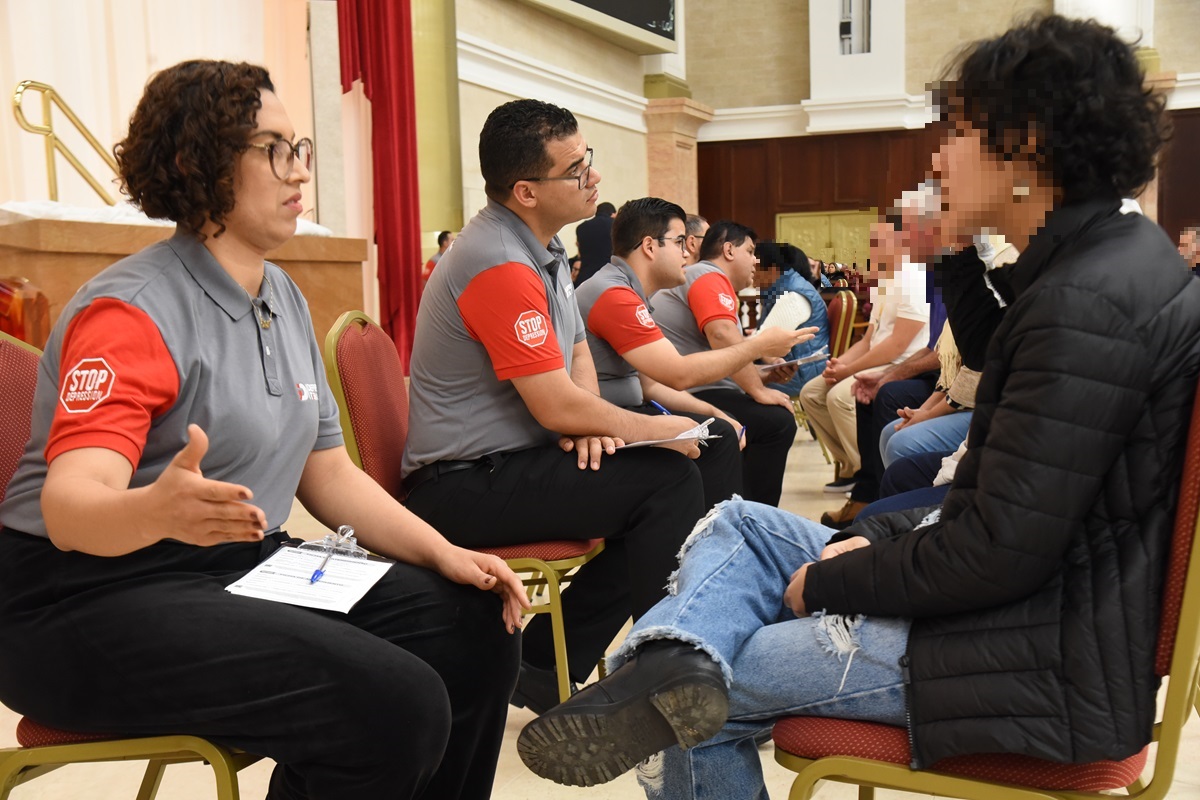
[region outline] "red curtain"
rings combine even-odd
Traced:
[[[366,97],[371,101],[372,127],[374,221],[380,298],[380,324],[394,340],[407,374],[419,299],[420,225],[413,64],[411,0],[338,0],[342,90],[348,93],[354,80],[361,79]]]

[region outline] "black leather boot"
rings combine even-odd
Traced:
[[[610,781],[647,758],[675,744],[687,749],[714,736],[728,717],[728,693],[720,667],[708,654],[678,640],[656,640],[643,645],[627,663],[600,682],[590,685],[527,725],[518,737],[518,752],[525,765],[540,776],[564,785],[590,786]]]

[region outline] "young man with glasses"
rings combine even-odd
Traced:
[[[600,175],[591,165],[592,154],[570,111],[534,100],[517,100],[491,112],[480,135],[479,156],[489,202],[464,228],[429,280],[419,309],[411,367],[410,432],[404,458],[408,507],[459,545],[473,548],[554,540],[606,538],[606,549],[580,571],[563,597],[571,678],[584,680],[628,617],[641,615],[661,597],[681,543],[703,510],[701,478],[695,465],[677,451],[648,447],[616,453],[622,441],[670,439],[695,425],[685,417],[637,415],[602,401],[558,230],[595,213]],[[550,624],[535,618],[524,635],[522,672],[514,702],[539,712],[558,703]],[[674,446],[695,458],[699,451],[694,441]]]
[[[700,249],[701,262],[685,268],[683,282],[652,297],[654,319],[672,345],[683,355],[705,354],[743,345],[746,340],[741,327],[738,293],[751,285],[756,263],[755,249],[756,235],[750,228],[724,219],[709,227]],[[747,499],[778,506],[788,452],[795,436],[796,428],[790,397],[764,385],[760,371],[753,364],[747,364],[688,390],[699,399],[723,409],[745,426],[746,446],[743,452],[743,496]]]
[[[617,255],[578,289],[577,298],[599,380],[601,397],[617,405],[646,414],[681,414],[701,422],[710,417],[718,418],[709,429],[722,438],[711,442],[698,462],[705,485],[706,507],[742,491],[741,424],[723,410],[684,391],[693,386],[721,379],[761,357],[783,355],[797,344],[811,338],[812,330],[790,331],[775,329],[727,348],[682,355],[665,337],[651,316],[649,297],[662,289],[672,288],[684,283],[685,215],[681,207],[659,198],[643,198],[623,204],[612,229],[613,249]]]

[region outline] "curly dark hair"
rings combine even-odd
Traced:
[[[988,146],[1010,160],[1033,136],[1034,158],[1068,202],[1089,198],[1134,196],[1153,176],[1157,154],[1168,136],[1163,97],[1143,87],[1143,74],[1131,46],[1120,40],[1112,29],[1092,20],[1075,20],[1056,15],[1034,15],[996,38],[971,43],[959,54],[950,70],[952,77],[937,88],[937,103],[944,118],[966,120],[983,133]]]
[[[478,149],[482,175],[485,180],[485,192],[490,198],[502,202],[508,198],[515,183],[520,180],[536,177],[544,177],[554,164],[546,151],[546,143],[573,135],[578,129],[577,120],[569,110],[547,103],[531,99],[521,99],[502,104],[490,113],[481,132]]]
[[[196,233],[210,219],[219,226],[216,237],[226,230],[222,218],[234,208],[234,172],[237,155],[245,151],[261,105],[261,91],[275,91],[266,69],[250,64],[194,59],[153,74],[131,118],[127,137],[113,147],[121,181],[121,190],[151,218],[167,218]]]

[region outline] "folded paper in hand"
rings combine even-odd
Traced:
[[[754,336],[769,328],[782,328],[788,330],[796,330],[809,320],[812,315],[812,306],[808,299],[796,292],[784,292],[775,302],[770,312],[755,332]]]
[[[622,445],[618,449],[624,449],[664,444],[685,440],[694,440],[702,443],[710,439],[721,438],[708,432],[708,425],[716,419],[711,417],[692,428],[685,431],[673,438],[641,441]]]

